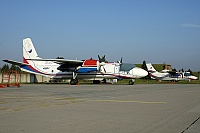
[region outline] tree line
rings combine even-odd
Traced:
[[[4,64],[2,68],[0,68],[0,71],[3,72],[16,71],[21,73],[21,69],[17,66],[15,65],[11,65],[10,68],[8,64]]]

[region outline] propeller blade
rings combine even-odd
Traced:
[[[106,71],[105,67],[103,67],[104,69],[105,74],[106,72]]]
[[[123,57],[121,57],[120,63],[122,64],[123,63],[122,60]]]
[[[107,62],[105,56],[105,55],[101,57],[98,55],[99,60],[100,64],[102,62]]]
[[[101,59],[99,55],[98,54],[99,63]]]

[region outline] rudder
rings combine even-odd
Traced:
[[[147,63],[146,66],[148,70],[148,72],[156,72],[156,71],[152,64],[151,63]]]
[[[30,38],[25,38],[27,39],[23,39],[23,55],[24,59],[41,59],[38,55]]]

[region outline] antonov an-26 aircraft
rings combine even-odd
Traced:
[[[97,60],[90,59],[86,60],[78,60],[56,59],[43,59],[39,57],[30,38],[27,38],[23,40],[23,62],[21,62],[10,60],[4,60],[2,61],[16,65],[20,67],[22,71],[25,71],[33,74],[37,74],[52,78],[53,79],[70,79],[70,85],[74,85],[78,84],[78,79],[82,79],[93,80],[93,83],[100,83],[101,80],[110,79],[130,79],[129,84],[134,84],[134,79],[144,77],[148,75],[147,71],[144,70],[140,68],[136,67],[132,64],[123,63],[117,62],[108,63],[104,62],[100,62]]]

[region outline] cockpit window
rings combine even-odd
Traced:
[[[184,76],[190,76],[190,73],[184,73]]]
[[[133,64],[126,63],[122,63],[120,69],[120,71],[129,71],[135,67],[135,65]]]

